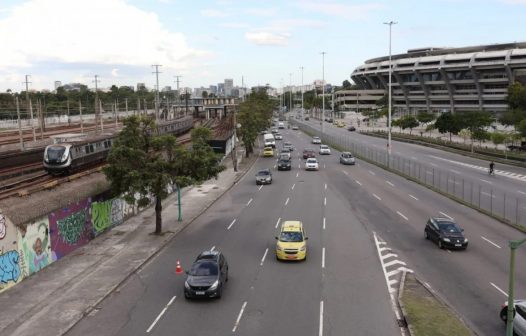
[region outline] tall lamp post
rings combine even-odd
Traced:
[[[324,57],[326,53],[327,52],[321,52],[322,56],[322,107],[321,126],[321,131],[323,137],[324,130],[324,126],[325,106],[325,90],[324,71]]]
[[[292,112],[292,106],[293,108],[292,101],[292,73],[289,73],[289,82],[290,98],[289,102],[290,104],[290,111],[288,112]]]
[[[301,71],[301,119],[304,120],[304,100],[303,83],[303,73],[304,67],[302,66],[300,67]]]
[[[383,23],[389,26],[389,73],[388,96],[388,142],[387,146],[388,152],[388,167],[391,167],[391,126],[392,116],[391,107],[392,75],[392,71],[391,48],[392,25],[398,23],[393,21],[385,22]]]
[[[508,302],[507,312],[506,327],[506,336],[513,336],[513,320],[514,314],[513,316],[514,310],[514,286],[515,264],[515,250],[522,244],[526,242],[526,237],[525,239],[519,240],[509,241],[510,253],[510,262],[509,279]]]

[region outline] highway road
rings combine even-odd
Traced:
[[[292,171],[275,171],[273,158],[260,158],[246,176],[193,223],[175,237],[167,247],[70,331],[67,335],[287,335],[315,334],[322,335],[384,335],[401,335],[389,293],[396,291],[399,269],[413,271],[451,305],[479,335],[496,335],[504,333],[504,326],[497,315],[506,297],[509,254],[506,241],[523,237],[518,231],[414,183],[361,160],[355,166],[343,166],[338,163],[338,151],[320,158],[320,172],[306,172],[298,155],[304,147],[313,147],[308,136],[299,131],[284,130],[284,140],[290,140],[296,148]],[[229,260],[230,278],[220,300],[204,301],[186,301],[183,297],[184,276],[174,274],[176,261],[180,260],[187,269],[200,251],[212,248],[221,250]],[[308,258],[305,262],[293,263],[277,262],[273,252],[277,228],[281,222],[288,219],[303,220],[308,236]],[[424,225],[429,216],[451,216],[464,228],[471,244],[466,251],[441,250],[423,237]],[[518,266],[526,261],[526,250],[517,251],[516,297],[526,298],[526,268]],[[260,168],[273,168],[274,184],[260,187],[255,185],[254,174]]]
[[[394,167],[427,182],[445,191],[509,220],[513,223],[518,223],[526,227],[526,168],[496,163],[496,176],[488,176],[489,161],[482,160],[423,146],[402,142],[392,141],[392,163]],[[367,149],[373,159],[386,160],[386,139],[369,136],[354,132],[350,132],[345,128],[340,128],[324,122],[324,133],[357,148]],[[307,125],[320,131],[320,124],[319,120],[312,119],[302,122],[295,120],[295,122]]]

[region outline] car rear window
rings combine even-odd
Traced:
[[[259,176],[265,176],[269,175],[269,171],[260,171],[256,174]]]
[[[440,230],[445,232],[454,233],[460,233],[461,231],[459,227],[456,224],[452,223],[438,223],[439,227]]]

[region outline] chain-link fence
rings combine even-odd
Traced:
[[[390,163],[387,148],[383,150],[357,142],[348,136],[323,133],[318,129],[302,123],[298,123],[299,128],[312,135],[320,136],[323,142],[343,151],[350,151],[358,158],[369,162],[419,183],[433,190],[441,193],[463,204],[471,207],[504,222],[521,226],[526,230],[526,202],[518,197],[516,192],[493,188],[491,180],[481,185],[476,178],[468,179],[462,178],[449,170],[436,168],[418,160],[411,159],[391,153]],[[479,174],[486,174],[488,179],[494,179],[485,170],[479,170]]]

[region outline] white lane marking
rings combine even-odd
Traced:
[[[397,214],[406,220],[408,220],[408,219],[405,215],[398,211],[397,210]]]
[[[501,249],[501,247],[495,243],[488,239],[483,236],[481,236],[481,238],[494,246],[500,249]]]
[[[146,331],[147,333],[151,333],[150,332],[156,324],[166,311],[171,304],[172,304],[176,297],[177,296],[173,296],[166,306],[165,306],[161,312],[156,318],[150,326]]]
[[[288,197],[285,203],[285,207],[287,205],[290,199],[289,197]]]
[[[263,186],[262,184],[259,188],[259,190],[261,190]]]
[[[268,252],[268,248],[266,248],[265,252],[261,260],[260,265],[261,267],[263,264],[265,259]]]
[[[526,192],[524,192],[520,190],[519,190],[516,192],[526,195]]]
[[[319,336],[323,336],[323,322],[324,306],[324,302],[322,301],[320,301],[320,314],[319,331]]]
[[[326,168],[325,162],[324,164],[324,168]]]
[[[505,296],[508,297],[508,294],[504,291],[498,287],[498,286],[491,282],[490,283],[491,285]]]
[[[326,226],[326,219],[324,216],[323,221],[323,230],[325,230]]]
[[[250,204],[253,200],[252,198],[251,198],[246,205],[249,206]]]
[[[247,302],[246,300],[243,304],[236,321],[234,326],[232,330],[232,332],[235,332],[239,324],[244,311],[247,304]]]
[[[449,253],[453,253],[448,249],[445,250]]]
[[[379,200],[381,201],[381,198],[375,194],[373,192],[373,196]]]
[[[276,165],[275,164],[273,168],[276,169]]]
[[[327,184],[325,183],[324,189],[326,190],[327,188]]]
[[[294,190],[295,185],[294,183],[291,189],[292,190]]]
[[[489,184],[492,184],[492,182],[484,179],[479,179],[482,181]]]
[[[229,229],[233,226],[237,219],[234,219],[231,223],[227,228],[227,230],[231,230]]]
[[[276,223],[275,228],[277,228],[281,220],[281,218],[278,218],[277,222]]]
[[[375,175],[375,173],[374,172],[369,170],[368,172],[373,175]]]
[[[450,171],[456,174],[461,174],[461,173],[453,169],[450,169]]]
[[[453,217],[452,217],[447,214],[443,212],[439,212],[440,214],[450,219],[451,220],[453,220]]]
[[[345,175],[348,175],[348,172],[347,171],[343,171]]]
[[[355,181],[356,183],[361,186],[362,184],[360,181],[356,180]]]
[[[299,171],[296,175],[297,178],[299,175]]]
[[[386,183],[393,187],[394,187],[394,184],[389,181],[386,181]]]
[[[410,197],[418,201],[419,199],[416,197],[410,194],[409,195]]]
[[[322,250],[322,268],[325,268],[325,247],[323,247]]]
[[[212,246],[212,249],[211,247],[210,251],[214,251],[215,247],[216,246]]]
[[[301,168],[301,164],[298,164],[298,168]]]
[[[325,196],[324,198],[324,206],[326,206],[327,202],[327,200]]]

